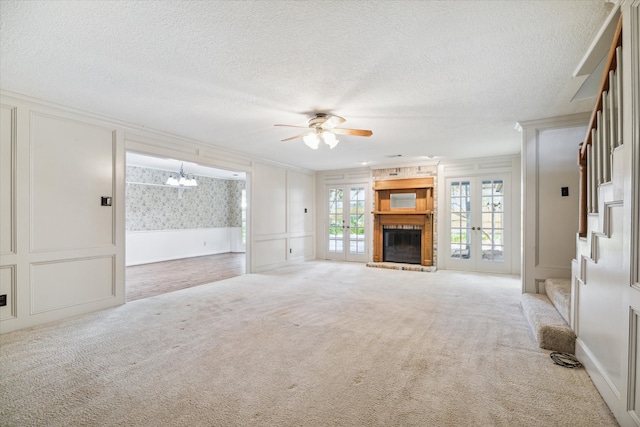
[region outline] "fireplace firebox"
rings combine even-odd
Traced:
[[[412,264],[421,264],[421,236],[422,232],[420,228],[410,229],[386,228],[383,231],[383,261],[388,262],[392,262]]]

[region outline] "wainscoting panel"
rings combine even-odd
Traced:
[[[629,379],[628,411],[633,419],[638,423],[640,419],[638,412],[640,408],[640,379],[638,375],[638,369],[640,366],[640,355],[638,352],[639,332],[638,325],[639,327],[638,319],[639,315],[637,311],[632,308],[630,310],[630,320],[629,367],[628,381]]]
[[[33,263],[30,268],[31,286],[31,314],[36,314],[110,298],[115,296],[115,280],[114,276],[115,260],[113,255],[105,257],[68,260],[55,262]]]
[[[16,317],[15,297],[16,295],[16,265],[0,266],[0,294],[6,295],[7,305],[0,308],[0,320],[4,320],[11,319]]]
[[[291,233],[312,233],[314,228],[312,208],[314,201],[314,177],[309,175],[291,171],[288,171],[288,189],[289,223],[288,231]]]
[[[110,129],[86,123],[35,113],[31,114],[31,139],[30,143],[31,159],[31,252],[102,247],[114,244],[114,206],[101,206],[101,197],[108,197],[114,200],[115,132]]]
[[[255,270],[260,271],[273,266],[278,265],[287,261],[287,238],[279,238],[270,240],[256,241],[253,246],[253,257]]]
[[[252,189],[251,193],[252,197],[252,219],[253,233],[256,238],[260,236],[278,234],[286,232],[287,207],[287,199],[286,170],[278,167],[260,163],[254,164],[254,171],[252,179]]]
[[[16,217],[15,213],[16,201],[16,190],[15,186],[16,166],[16,109],[10,106],[2,105],[0,109],[0,237],[0,255],[16,254]]]
[[[290,238],[289,243],[289,247],[291,251],[289,255],[289,259],[305,258],[308,259],[313,257],[313,249],[314,247],[313,236],[306,236],[302,237],[298,237]]]
[[[126,233],[126,266],[199,256],[231,252],[231,227],[220,227],[219,228],[176,230],[167,230],[136,232]]]

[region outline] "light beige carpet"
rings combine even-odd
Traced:
[[[440,271],[432,274],[372,268],[350,263],[310,262],[263,274],[247,275],[150,298],[66,321],[0,336],[0,426],[593,426],[617,425],[584,369],[567,369],[553,364],[546,351],[538,348],[520,307],[520,281],[511,277]]]

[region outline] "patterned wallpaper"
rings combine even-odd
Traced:
[[[135,184],[135,183],[164,184],[170,172],[131,166],[126,167],[126,231],[142,231],[176,229],[210,228],[223,227],[241,227],[241,193],[245,186],[245,181],[219,179],[197,176],[198,187],[183,190],[181,199],[177,188]]]

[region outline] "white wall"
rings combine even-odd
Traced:
[[[0,308],[0,332],[6,332],[101,309],[124,303],[125,279],[125,150],[150,155],[167,157],[247,174],[248,220],[248,272],[261,271],[314,257],[315,174],[310,171],[275,164],[261,163],[247,156],[200,142],[155,131],[125,122],[3,91],[0,95],[1,108],[0,145],[0,292],[7,295],[8,305]],[[171,246],[153,235],[130,237],[130,259],[141,260],[141,246]],[[225,251],[243,251],[240,229],[223,231]],[[196,253],[205,240],[215,252],[221,248],[212,242],[219,242],[217,232],[202,241],[202,234],[187,244]],[[112,197],[112,206],[100,206],[102,196]],[[150,256],[167,257],[159,251]],[[254,226],[259,232],[252,236]],[[257,200],[250,199],[257,193]]]
[[[251,184],[251,219],[250,223],[251,235],[251,259],[252,271],[260,271],[284,265],[289,262],[307,260],[315,258],[314,216],[315,210],[314,199],[315,173],[284,169],[276,165],[264,162],[254,162]]]
[[[233,252],[245,252],[241,249],[242,245],[232,241],[241,235],[241,228],[235,227],[217,227],[219,228],[166,230],[126,232],[126,266],[184,258]]]
[[[520,123],[522,128],[523,236],[523,250],[522,271],[524,292],[535,293],[544,291],[544,279],[553,277],[569,278],[571,274],[571,261],[575,255],[575,236],[578,230],[578,202],[579,168],[577,162],[577,156],[579,145],[584,139],[590,114],[586,113],[562,117]],[[569,196],[564,198],[561,194],[561,187],[568,187]]]
[[[32,102],[16,97],[2,96],[2,132],[0,136],[3,175],[0,195],[4,218],[1,222],[0,289],[8,296],[8,305],[0,309],[0,331],[5,332],[124,303],[124,142],[121,128],[117,124],[51,106]],[[112,206],[101,206],[101,197],[111,197]]]

